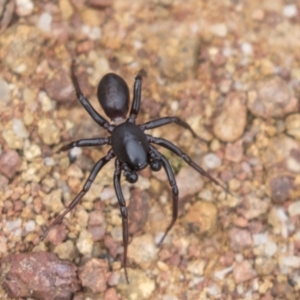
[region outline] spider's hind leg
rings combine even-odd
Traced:
[[[124,251],[123,256],[123,262],[126,280],[129,285],[129,281],[127,269],[127,260],[128,238],[128,213],[120,182],[121,171],[122,171],[121,163],[117,158],[115,161],[114,186],[114,187],[119,204],[121,215],[122,220],[123,242]]]
[[[106,156],[99,160],[94,167],[91,172],[88,178],[79,194],[77,195],[67,207],[54,221],[48,228],[44,233],[42,237],[41,236],[41,240],[44,240],[52,228],[56,225],[61,223],[65,215],[71,211],[80,201],[88,191],[90,188],[97,175],[104,165],[115,156],[115,155],[112,149],[111,149]]]
[[[160,246],[163,242],[168,233],[172,228],[176,221],[178,216],[178,193],[179,195],[178,189],[175,178],[175,176],[170,164],[164,155],[161,154],[156,148],[151,145],[150,144],[150,148],[152,152],[160,161],[167,175],[169,183],[171,187],[172,191],[172,197],[173,201],[172,210],[172,220],[171,222],[166,229],[164,234],[158,245]]]

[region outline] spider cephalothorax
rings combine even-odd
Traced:
[[[134,124],[140,108],[142,78],[144,74],[143,70],[139,71],[135,79],[133,100],[130,112],[129,117],[125,119],[128,112],[129,104],[129,90],[125,81],[119,76],[113,73],[106,74],[99,83],[97,94],[99,102],[107,116],[111,119],[111,124],[98,113],[84,96],[80,88],[75,72],[75,64],[73,60],[71,68],[71,76],[77,97],[82,105],[98,125],[104,128],[110,133],[109,137],[103,138],[83,139],[75,141],[61,147],[59,151],[69,150],[76,147],[100,146],[106,144],[111,145],[111,148],[106,155],[96,163],[91,172],[81,191],[74,199],[61,215],[58,216],[44,234],[42,240],[46,237],[48,233],[53,227],[61,222],[65,215],[73,209],[87,192],[98,173],[105,164],[114,157],[115,159],[114,187],[119,203],[122,221],[124,252],[124,271],[128,283],[127,264],[128,232],[128,215],[125,201],[120,184],[120,177],[122,172],[128,182],[133,183],[137,181],[138,177],[137,172],[149,165],[153,171],[158,171],[163,167],[167,175],[169,183],[172,189],[173,200],[172,221],[166,229],[164,234],[159,244],[161,244],[168,233],[176,221],[178,214],[178,190],[173,171],[166,157],[157,150],[152,144],[156,144],[165,147],[180,157],[188,164],[201,174],[207,177],[226,191],[228,190],[192,160],[176,146],[167,140],[162,138],[158,138],[145,134],[144,131],[165,125],[171,123],[175,123],[189,130],[194,137],[198,137],[191,127],[185,122],[176,117],[164,117],[138,125]]]

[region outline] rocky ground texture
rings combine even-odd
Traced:
[[[58,0],[54,1],[14,0],[0,0],[0,260],[0,299],[63,299],[86,300],[149,299],[168,300],[237,299],[288,300],[299,299],[300,289],[300,118],[299,107],[300,85],[300,3],[295,0],[212,1],[152,0]],[[178,116],[189,123],[202,140],[194,139],[190,133],[174,124],[151,130],[151,135],[166,138],[177,145],[213,176],[226,184],[233,195],[226,194],[222,189],[198,174],[175,155],[161,148],[173,167],[180,192],[179,219],[161,247],[156,246],[171,218],[171,191],[164,171],[153,172],[148,168],[139,173],[139,181],[132,186],[122,179],[122,188],[128,205],[130,224],[130,245],[128,251],[128,271],[131,284],[126,284],[122,262],[122,229],[119,209],[113,186],[114,162],[105,166],[82,201],[42,242],[40,238],[47,227],[81,189],[95,162],[107,153],[109,147],[76,149],[66,153],[55,153],[63,143],[82,138],[102,137],[108,134],[95,123],[77,101],[70,79],[71,57],[76,58],[77,72],[82,90],[97,110],[102,113],[96,98],[97,84],[103,75],[109,72],[119,73],[132,89],[135,74],[142,68],[148,73],[143,82],[142,106],[137,123],[165,116]]]

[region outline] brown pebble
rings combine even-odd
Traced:
[[[102,212],[98,210],[99,211],[93,211],[89,213],[89,216],[88,225],[91,226],[103,225],[105,223],[105,219],[103,214]]]
[[[87,4],[91,6],[93,6],[97,8],[102,8],[110,6],[112,6],[114,1],[112,0],[87,0]]]
[[[8,150],[0,156],[0,172],[8,178],[10,179],[13,178],[19,169],[22,163],[21,159],[18,153],[14,150]]]
[[[232,228],[229,232],[229,236],[231,248],[234,251],[241,251],[252,246],[252,240],[250,232],[248,230],[236,228]]]
[[[298,106],[299,106],[297,98],[293,96],[292,90],[289,86],[284,80],[279,77],[274,77],[262,82],[258,82],[248,93],[248,100],[247,105],[251,112],[256,116],[268,119],[273,117],[278,118],[283,117],[289,113],[292,113],[298,111]]]
[[[246,97],[245,93],[241,92],[233,92],[228,94],[222,106],[218,108],[216,113],[217,115],[214,120],[213,129],[214,134],[221,140],[225,142],[233,142],[242,136],[247,122],[247,116]],[[239,116],[238,118],[235,116]]]
[[[47,236],[47,241],[49,241],[54,245],[58,245],[63,242],[66,238],[67,234],[66,230],[65,225],[61,224],[59,225],[57,225],[51,229],[51,230]]]
[[[98,241],[102,240],[104,236],[106,231],[105,229],[106,228],[101,225],[99,226],[90,226],[88,229],[88,231],[92,236],[93,241]]]
[[[131,198],[130,203],[128,207],[128,210],[130,217],[129,233],[132,234],[136,232],[141,229],[144,225],[146,223],[150,207],[150,197],[148,193],[137,188],[136,188],[131,191]]]
[[[249,261],[244,260],[244,261],[235,264],[233,268],[233,274],[235,282],[238,284],[249,280],[256,276],[256,273],[249,262]]]
[[[114,259],[118,253],[118,248],[119,250],[120,243],[115,240],[115,239],[110,236],[105,236],[104,241],[105,247],[108,248],[110,254]]]
[[[119,298],[115,289],[114,288],[110,288],[105,292],[103,300],[118,300]]]
[[[233,143],[227,143],[225,151],[225,155],[224,158],[231,161],[238,163],[242,161],[243,155],[243,143],[242,139],[240,139]]]
[[[71,299],[73,293],[79,290],[79,283],[76,277],[76,273],[77,267],[73,264],[67,261],[59,260],[55,254],[47,252],[36,252],[34,253],[8,255],[1,260],[0,275],[0,281],[2,286],[7,292],[9,297],[29,297],[46,300],[63,299]]]
[[[80,267],[78,271],[78,275],[80,279],[83,286],[86,287],[92,291],[93,293],[102,292],[106,290],[106,274],[108,271],[108,261],[103,259],[99,259],[93,258],[87,261],[84,265]]]
[[[216,228],[217,220],[217,209],[215,205],[213,203],[204,201],[202,202],[197,202],[193,205],[190,207],[189,211],[184,218],[184,222],[188,228],[197,234],[197,235],[211,232]]]
[[[177,253],[176,253],[170,257],[169,261],[171,265],[175,266],[179,266],[179,265],[181,261],[180,255]]]
[[[59,102],[61,102],[66,101],[64,102],[75,100],[74,89],[72,85],[70,77],[68,72],[62,69],[58,69],[60,70],[55,70],[55,73],[51,79],[45,81],[45,89],[49,97]]]

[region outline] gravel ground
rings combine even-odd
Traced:
[[[146,1],[104,0],[58,0],[54,1],[0,0],[0,216],[0,299],[72,299],[76,300],[157,299],[165,300],[232,299],[292,300],[299,299],[300,289],[300,118],[299,107],[300,85],[300,5],[298,0],[209,1],[153,0]],[[89,192],[65,220],[51,231],[43,243],[40,238],[47,227],[81,189],[94,164],[107,153],[108,147],[75,149],[67,153],[55,153],[63,143],[82,138],[106,136],[106,131],[95,124],[77,101],[70,79],[71,57],[75,57],[80,86],[95,108],[102,114],[96,96],[97,83],[105,73],[114,72],[122,76],[132,90],[135,75],[142,68],[148,73],[143,82],[142,106],[137,123],[165,116],[178,116],[189,123],[202,140],[194,139],[190,133],[174,124],[149,131],[152,135],[166,138],[178,146],[213,176],[228,185],[231,195],[197,173],[176,156],[161,148],[175,170],[179,191],[179,219],[161,247],[155,246],[171,219],[171,190],[164,172],[153,172],[148,168],[140,172],[138,182],[132,186],[122,179],[122,188],[128,204],[130,241],[128,252],[128,269],[131,285],[126,284],[122,262],[122,229],[119,209],[113,187],[114,162],[106,165],[96,179]]]

